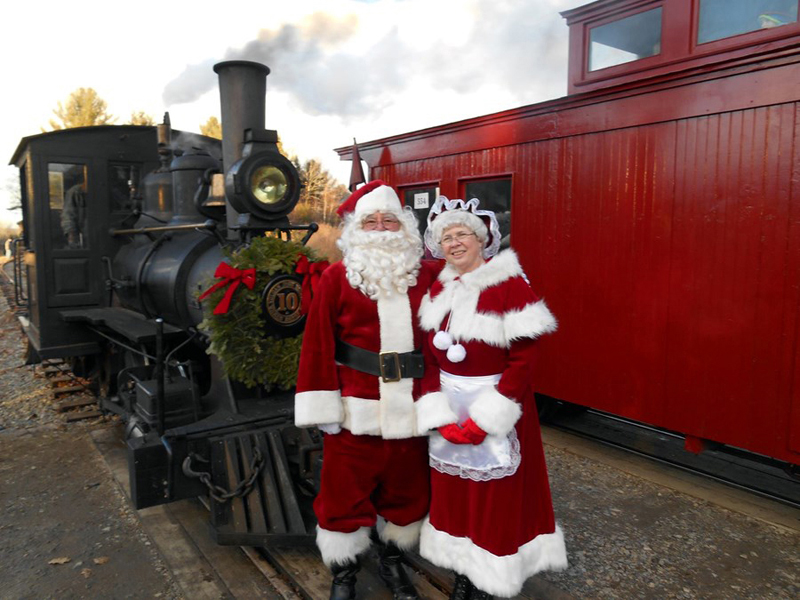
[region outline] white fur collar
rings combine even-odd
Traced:
[[[525,276],[513,249],[507,249],[499,252],[496,256],[473,271],[460,276],[461,281],[466,285],[480,291],[496,285],[516,276]],[[447,263],[441,272],[438,278],[445,286],[449,282],[455,280],[459,275],[455,268]]]
[[[454,340],[463,342],[474,340],[501,347],[509,347],[514,340],[526,337],[534,337],[557,330],[557,322],[542,300],[504,314],[478,312],[477,306],[482,291],[517,276],[525,277],[514,250],[505,250],[477,269],[460,277],[457,282],[458,273],[448,265],[438,277],[444,288],[433,298],[427,293],[422,300],[419,311],[420,326],[425,331],[438,331],[445,317],[450,314],[448,330]]]

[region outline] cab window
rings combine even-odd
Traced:
[[[82,164],[58,163],[48,163],[48,170],[50,225],[50,236],[53,249],[84,249],[88,247],[87,174],[87,166]]]

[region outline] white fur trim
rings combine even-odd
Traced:
[[[522,546],[513,555],[497,556],[476,545],[468,537],[455,537],[434,528],[427,518],[421,530],[420,547],[420,555],[440,568],[451,569],[466,576],[481,590],[493,595],[510,598],[519,594],[526,579],[541,571],[567,569],[568,562],[562,529],[557,525],[554,533],[540,535]]]
[[[380,418],[381,412],[380,401],[372,399],[367,399],[350,396],[344,396],[343,401],[345,416],[342,424],[343,428],[347,429],[356,435],[381,435],[381,422]]]
[[[434,392],[424,395],[416,401],[417,429],[421,434],[447,424],[456,423],[458,419],[457,416],[450,406],[447,396],[442,392]]]
[[[508,348],[514,340],[526,337],[534,337],[555,331],[557,327],[556,320],[543,301],[530,304],[519,310],[513,310],[504,315],[478,312],[477,308],[481,292],[486,289],[516,276],[524,276],[515,253],[510,249],[499,253],[495,258],[456,280],[458,273],[447,264],[439,276],[444,289],[432,300],[429,293],[423,297],[419,311],[420,325],[422,329],[429,331],[439,330],[446,315],[451,314],[448,331],[455,342],[476,341],[499,347]]]
[[[521,416],[522,412],[521,406],[516,402],[499,393],[496,389],[487,387],[480,391],[477,398],[469,407],[469,415],[479,427],[491,435],[500,436],[506,436],[514,426]]]
[[[370,546],[370,527],[362,527],[354,532],[346,533],[327,530],[317,526],[316,542],[321,554],[324,563],[329,567],[334,564],[343,564],[354,561],[357,556],[367,550]]]
[[[506,340],[510,342],[517,339],[526,338],[534,338],[546,333],[551,333],[557,330],[557,321],[543,300],[530,304],[517,311],[511,311],[504,316],[504,327]]]
[[[409,378],[394,382],[386,382],[379,378],[381,432],[384,439],[394,439],[410,437],[416,433],[413,394],[413,380]],[[377,306],[380,328],[381,352],[408,352],[414,349],[411,305],[407,294],[380,295],[377,300]]]
[[[358,199],[354,212],[357,220],[377,212],[391,212],[399,215],[402,211],[402,205],[395,191],[391,187],[383,185],[377,188]]]
[[[491,260],[485,263],[473,271],[465,274],[460,278],[464,284],[481,291],[496,285],[513,277],[524,275],[516,254],[512,249],[507,249],[499,253]],[[448,264],[443,271],[447,269],[455,270]]]
[[[377,525],[377,529],[380,539],[385,543],[393,543],[403,550],[409,550],[415,547],[419,543],[420,531],[423,524],[424,520],[417,521],[404,526],[397,525],[379,517]]]
[[[295,425],[299,427],[306,427],[324,423],[341,423],[344,418],[344,412],[340,392],[336,390],[320,390],[297,393],[295,397]]]

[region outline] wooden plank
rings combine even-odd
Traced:
[[[68,413],[65,417],[65,422],[73,422],[86,419],[100,417],[102,416],[102,412],[98,411],[86,411],[84,412],[80,412]]]
[[[233,596],[241,599],[258,598],[277,600],[285,597],[272,586],[270,581],[262,576],[262,572],[238,546],[221,546],[215,543],[211,536],[207,522],[209,513],[197,500],[186,500],[167,505],[167,511],[183,528]]]
[[[241,547],[242,551],[246,554],[253,564],[271,584],[284,600],[301,600],[302,597],[288,584],[284,577],[280,575],[273,565],[260,554],[256,549],[249,547]]]
[[[266,546],[264,550],[276,567],[296,585],[307,600],[325,598],[329,595],[332,576],[329,569],[324,565],[316,548]],[[392,595],[378,575],[378,556],[373,550],[362,555],[361,560],[362,567],[357,577],[356,593],[358,598],[367,598],[371,600],[391,600]],[[444,600],[449,596],[411,566],[407,566],[407,570],[422,600]]]
[[[86,390],[85,386],[78,385],[71,386],[57,387],[52,389],[51,392],[52,395],[77,392]]]
[[[97,398],[81,398],[79,399],[60,402],[56,408],[57,412],[63,412],[69,409],[82,407],[97,404]]]

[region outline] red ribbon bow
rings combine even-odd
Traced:
[[[243,283],[251,290],[254,288],[256,280],[256,269],[253,268],[241,270],[233,267],[227,263],[221,262],[216,269],[214,276],[222,279],[199,296],[199,300],[203,300],[213,292],[225,286],[230,284],[225,294],[222,299],[216,306],[213,312],[216,315],[227,313],[234,293],[238,286]]]
[[[302,314],[307,314],[310,308],[311,301],[316,290],[321,273],[330,265],[327,261],[313,262],[310,261],[306,255],[298,254],[295,272],[300,275],[304,275],[300,309]]]

